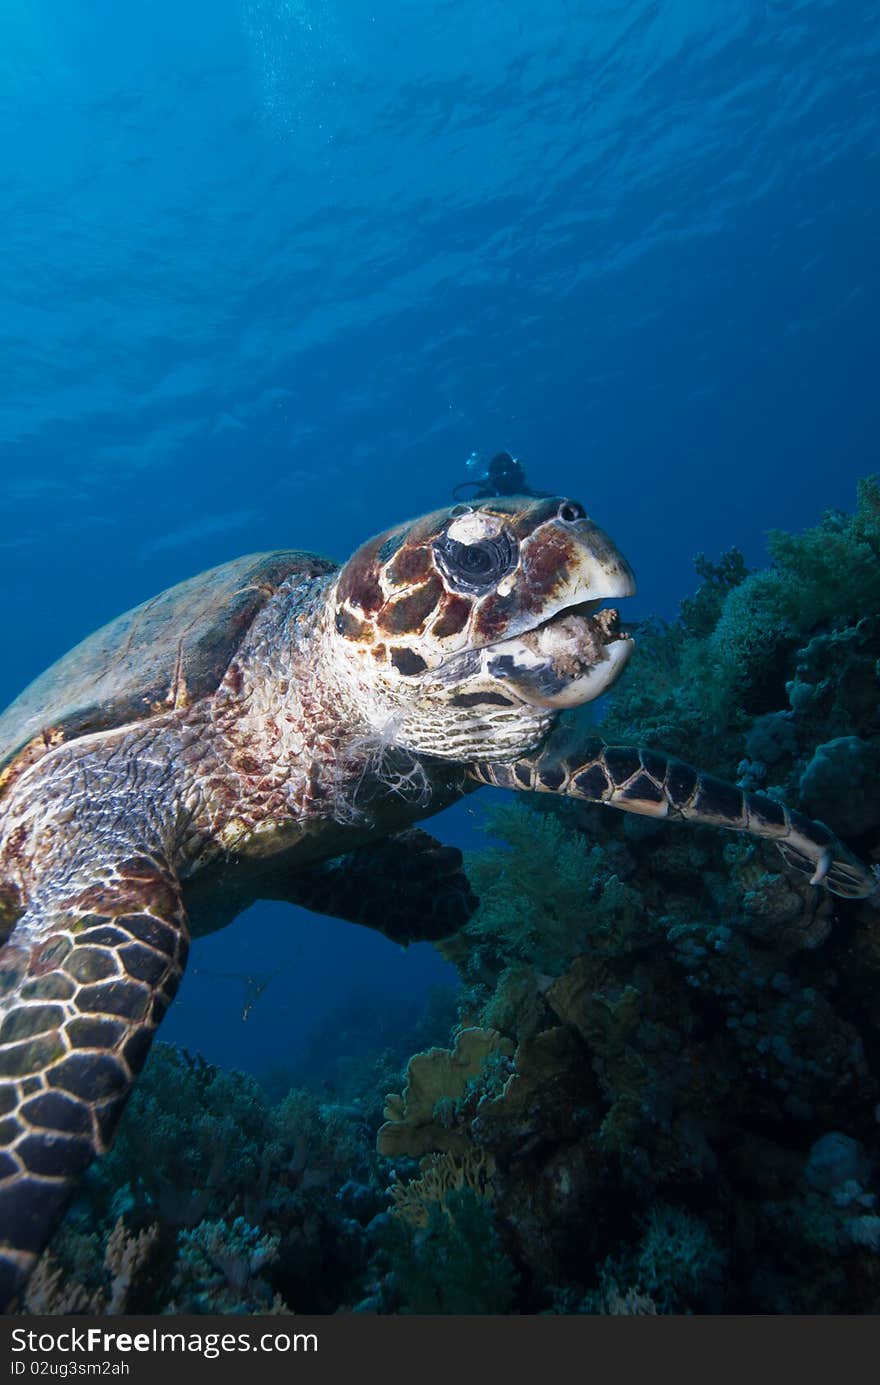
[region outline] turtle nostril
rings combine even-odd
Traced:
[[[586,513],[583,507],[579,503],[571,501],[565,501],[559,506],[558,513],[558,518],[566,522],[575,522],[586,517]]]

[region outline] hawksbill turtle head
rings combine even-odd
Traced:
[[[503,497],[441,510],[378,535],[363,545],[342,569],[330,593],[328,610],[335,661],[353,682],[374,729],[417,752],[458,760],[487,754],[518,753],[536,743],[560,710],[594,700],[618,678],[632,651],[632,641],[621,628],[616,611],[604,604],[634,594],[636,581],[626,560],[578,502],[562,498]]]

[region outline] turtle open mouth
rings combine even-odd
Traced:
[[[632,595],[635,585],[627,573],[620,581],[610,582],[603,597],[559,606],[536,624],[500,639],[453,655],[432,672],[425,687],[438,687],[451,692],[454,705],[472,708],[527,706],[551,710],[577,706],[601,695],[619,677],[635,645],[616,608],[604,605],[607,600]]]
[[[616,608],[604,608],[601,600],[593,600],[567,607],[519,637],[524,646],[545,653],[553,653],[562,663],[569,662],[573,676],[584,665],[592,665],[603,660],[605,647],[619,640],[632,638],[621,624],[620,615]]]
[[[600,599],[567,606],[531,629],[484,650],[486,673],[494,680],[502,682],[524,702],[555,709],[579,705],[597,697],[613,683],[622,671],[633,649],[633,640],[621,622],[618,609],[605,607]]]

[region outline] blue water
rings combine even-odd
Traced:
[[[870,0],[416,0],[378,6],[359,0],[150,0],[2,0],[0,15],[0,437],[2,452],[1,702],[96,625],[177,580],[242,552],[300,545],[344,558],[365,535],[446,500],[470,452],[510,448],[526,460],[534,485],[579,496],[631,558],[642,588],[630,614],[671,613],[693,584],[692,556],[737,545],[757,564],[768,527],[802,528],[828,506],[851,506],[855,479],[877,467],[880,201],[880,3]],[[417,994],[446,973],[431,948],[402,951],[363,931],[275,906],[259,906],[229,930],[197,946],[190,975],[163,1032],[219,1060],[254,1068],[295,1049],[316,1017],[360,983],[389,1000]],[[282,967],[244,1023],[242,985],[205,972],[269,973]],[[471,841],[476,819],[462,807],[440,828],[451,841]]]

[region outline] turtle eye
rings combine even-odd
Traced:
[[[451,564],[465,575],[479,578],[490,576],[493,571],[495,560],[495,555],[491,547],[487,544],[462,545],[454,544],[454,551],[448,554]]]
[[[493,587],[517,565],[518,547],[515,538],[505,530],[497,535],[481,539],[473,543],[462,543],[444,535],[434,546],[435,556],[439,567],[455,590],[480,594]]]
[[[572,523],[585,518],[586,513],[582,505],[574,501],[565,501],[559,506],[558,513],[558,518],[565,522]]]

